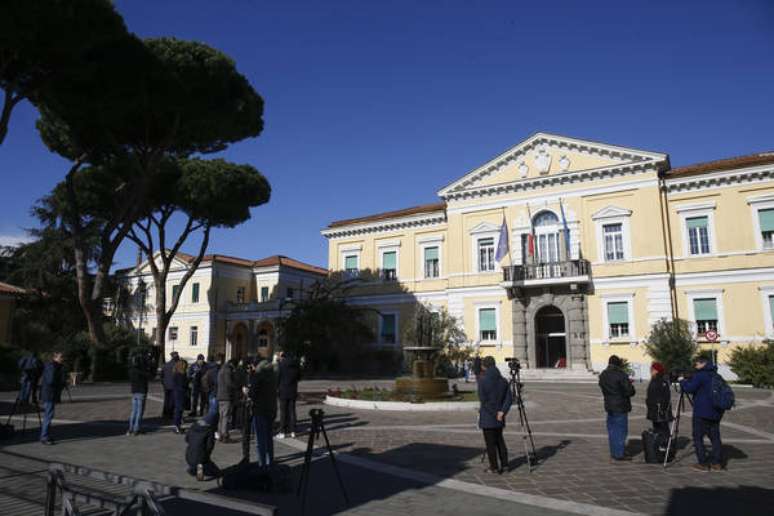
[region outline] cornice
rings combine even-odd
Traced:
[[[682,192],[742,184],[767,180],[774,180],[774,165],[770,164],[767,165],[714,173],[709,173],[681,178],[679,177],[672,178],[666,177],[665,184],[668,193],[678,193]]]
[[[347,237],[370,233],[392,231],[411,228],[420,227],[434,226],[446,223],[447,220],[445,210],[433,213],[395,219],[362,224],[357,224],[350,226],[343,226],[324,230],[320,233],[326,238],[331,239]]]

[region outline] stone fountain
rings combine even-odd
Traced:
[[[417,345],[404,347],[411,370],[411,376],[397,378],[395,384],[396,393],[426,400],[435,399],[440,399],[449,396],[448,379],[435,377],[436,357],[440,350],[438,347],[432,345],[433,339],[433,327],[431,319],[432,314],[425,310],[421,310],[417,315],[416,328],[416,335]]]

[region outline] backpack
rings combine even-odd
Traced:
[[[720,374],[715,373],[712,377],[711,384],[711,389],[712,403],[715,409],[722,411],[730,410],[735,404],[735,395],[732,389]]]

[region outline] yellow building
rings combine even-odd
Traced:
[[[380,345],[401,346],[401,329],[417,302],[443,307],[460,320],[472,347],[498,358],[517,356],[532,375],[586,376],[603,368],[612,353],[628,358],[639,375],[647,375],[649,360],[642,348],[653,322],[678,317],[690,321],[699,342],[717,348],[723,374],[730,373],[724,363],[733,347],[758,343],[774,335],[774,153],[758,154],[673,169],[666,154],[576,139],[539,132],[438,191],[439,203],[331,223],[322,233],[328,240],[329,269],[356,274],[373,271],[350,301],[377,308],[381,314],[376,329]],[[508,252],[498,261],[498,246]]]
[[[205,256],[197,269],[183,288],[178,306],[166,331],[166,351],[176,351],[186,360],[194,360],[199,353],[209,356],[223,351],[227,359],[255,356],[258,347],[272,344],[276,336],[276,319],[288,311],[294,299],[299,299],[314,282],[327,275],[327,270],[279,255],[257,260],[252,260],[214,254]],[[144,261],[131,269],[118,271],[132,297],[130,304],[134,307],[129,324],[151,336],[155,335],[156,321],[153,303],[155,295],[149,264]],[[179,252],[166,282],[167,308],[171,305],[172,296],[193,261],[193,257]]]
[[[0,282],[0,346],[12,344],[12,320],[17,297],[25,293],[23,289],[6,283]]]

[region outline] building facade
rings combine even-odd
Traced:
[[[517,357],[527,369],[562,369],[568,377],[602,369],[612,353],[627,358],[640,376],[647,375],[649,360],[642,347],[653,324],[664,317],[688,319],[700,344],[717,350],[723,374],[730,374],[725,364],[732,348],[764,342],[774,334],[774,153],[764,153],[672,169],[668,155],[543,133],[538,133],[438,191],[439,203],[331,223],[322,233],[328,240],[329,269],[368,276],[350,302],[376,307],[380,314],[377,331],[381,345],[401,346],[400,326],[410,317],[416,302],[444,308],[460,320],[472,347],[498,358]],[[498,247],[505,253],[498,261]]]
[[[274,256],[258,260],[251,260],[220,255],[206,255],[182,290],[179,303],[166,331],[166,351],[177,351],[184,359],[193,360],[199,353],[209,357],[223,351],[228,359],[255,356],[258,347],[272,345],[276,337],[276,319],[287,313],[294,299],[299,299],[312,284],[327,274],[327,270],[283,256]],[[131,309],[130,324],[152,338],[155,334],[156,321],[153,303],[155,296],[153,279],[147,261],[120,273],[131,297],[129,302]],[[171,305],[172,296],[193,261],[193,257],[179,252],[166,284],[167,308]]]

